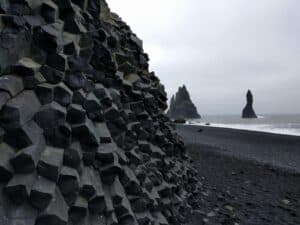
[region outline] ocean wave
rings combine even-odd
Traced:
[[[193,122],[191,123],[187,123],[190,125],[196,125],[207,126],[224,128],[228,128],[241,130],[256,131],[269,133],[280,134],[298,136],[300,136],[300,128],[291,128],[295,126],[283,127],[275,127],[274,125],[266,124],[229,124],[215,123],[211,123],[207,124],[202,122],[203,123],[199,123]]]

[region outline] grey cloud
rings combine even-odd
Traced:
[[[300,2],[296,0],[286,0],[282,1],[270,0],[178,0],[175,5],[174,0],[154,0],[150,2],[146,0],[128,0],[125,5],[124,0],[108,0],[112,9],[120,14],[143,40],[145,49],[150,55],[150,66],[160,78],[164,84],[169,95],[173,94],[181,84],[186,84],[190,91],[191,95],[201,114],[216,114],[220,113],[239,114],[245,102],[245,94],[248,88],[252,89],[254,94],[256,111],[260,113],[300,113],[300,106],[299,102],[300,94],[300,43]]]

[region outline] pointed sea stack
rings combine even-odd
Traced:
[[[243,110],[242,114],[242,118],[257,118],[257,116],[253,108],[253,96],[251,92],[251,90],[248,90],[246,98],[247,98],[247,103]]]
[[[175,132],[171,123],[164,113],[167,107],[165,91],[157,76],[148,70],[148,55],[143,51],[142,42],[116,14],[110,12],[105,0],[0,0],[0,66],[3,70],[0,74],[0,225],[20,224],[33,225],[126,225],[153,224],[158,225],[183,224],[183,218],[196,203],[199,188],[195,171],[190,165],[190,161],[183,143]]]
[[[173,95],[170,102],[170,106],[167,115],[169,118],[178,119],[176,118],[187,119],[194,119],[201,118],[201,117],[197,111],[196,107],[191,100],[189,93],[185,85],[183,85],[183,86],[179,88],[175,96]]]

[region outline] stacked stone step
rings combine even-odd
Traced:
[[[116,14],[111,13],[104,0],[2,0],[0,4],[0,27],[4,36],[0,48],[7,52],[6,57],[0,59],[2,69],[0,79],[0,179],[1,183],[0,214],[0,224],[52,225],[141,224],[165,225],[170,224],[180,224],[189,208],[196,206],[198,188],[194,170],[190,166],[184,147],[164,113],[167,98],[163,87],[155,74],[148,71],[148,55],[143,51],[142,42]],[[26,38],[18,44],[31,51],[14,52],[18,57],[13,57],[1,46],[19,41],[20,34],[25,34]]]

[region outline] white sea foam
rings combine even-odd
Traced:
[[[279,134],[292,135],[300,136],[300,129],[292,128],[281,128],[273,127],[272,125],[264,124],[211,124],[211,126],[229,128],[242,130],[257,131],[271,133]]]
[[[255,131],[279,134],[289,135],[300,136],[300,129],[298,128],[292,128],[294,127],[293,125],[295,124],[286,124],[285,126],[281,126],[275,127],[273,125],[267,124],[234,124],[214,123],[208,123],[202,122],[190,121],[186,123],[189,125],[197,125],[214,127],[227,128],[242,130]]]

